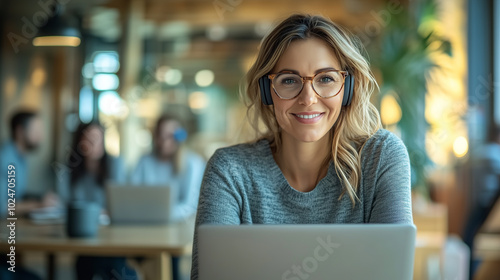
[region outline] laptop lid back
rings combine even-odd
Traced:
[[[169,222],[170,214],[170,207],[172,207],[171,194],[171,188],[164,186],[130,186],[108,185],[107,190],[108,204],[108,208],[110,212],[111,223],[116,224],[165,224]]]
[[[357,279],[411,280],[413,276],[413,267],[416,229],[414,225],[390,224],[377,225],[373,224],[337,224],[333,225],[242,225],[238,226],[220,225],[201,225],[199,229],[198,242],[199,280],[266,279],[287,279],[291,280],[314,279]]]

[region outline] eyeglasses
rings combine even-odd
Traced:
[[[348,71],[338,70],[326,70],[315,74],[314,76],[309,76],[303,77],[297,74],[289,72],[284,72],[273,74],[269,74],[268,77],[271,81],[273,89],[279,98],[284,99],[292,99],[298,96],[302,90],[306,81],[311,80],[313,90],[315,91],[317,95],[323,98],[330,98],[338,95],[343,88],[345,80],[348,74]]]

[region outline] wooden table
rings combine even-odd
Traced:
[[[70,238],[66,236],[64,225],[35,225],[25,220],[18,220],[16,224],[16,254],[28,251],[39,251],[47,253],[52,257],[54,253],[63,252],[100,256],[121,256],[130,257],[143,256],[156,259],[160,262],[158,274],[162,280],[170,279],[170,256],[181,256],[191,253],[194,228],[194,218],[173,224],[165,225],[121,225],[101,226],[98,235],[93,238]],[[7,244],[8,229],[5,225],[0,227],[0,251],[7,252],[11,245]],[[49,259],[49,274],[53,273],[54,259]],[[51,279],[52,275],[47,278]]]
[[[476,272],[475,279],[479,280],[488,279],[500,279],[500,204],[498,201],[494,206],[487,219],[475,237],[474,242],[474,249],[473,256],[482,260],[481,264]]]
[[[488,217],[479,231],[475,238],[474,245],[474,255],[484,260],[500,260],[500,203],[496,203],[493,208]]]
[[[424,280],[430,279],[429,274],[435,270],[435,266],[432,268],[433,260],[438,262],[437,265],[439,267],[442,260],[440,259],[446,242],[447,234],[447,210],[444,205],[436,204],[429,204],[423,209],[414,208],[413,216],[413,220],[417,228],[414,267],[414,275],[413,279]]]

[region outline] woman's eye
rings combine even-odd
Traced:
[[[297,80],[293,78],[284,78],[283,80],[282,78],[281,84],[288,85],[292,85],[298,82],[297,81]]]
[[[335,82],[335,79],[331,78],[333,77],[327,76],[323,76],[321,77],[317,80],[321,83],[330,83]]]

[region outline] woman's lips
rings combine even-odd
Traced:
[[[292,113],[292,114],[295,118],[295,119],[301,123],[306,124],[312,124],[316,123],[323,117],[324,113],[316,112],[313,112],[309,113],[298,113],[296,114]]]

